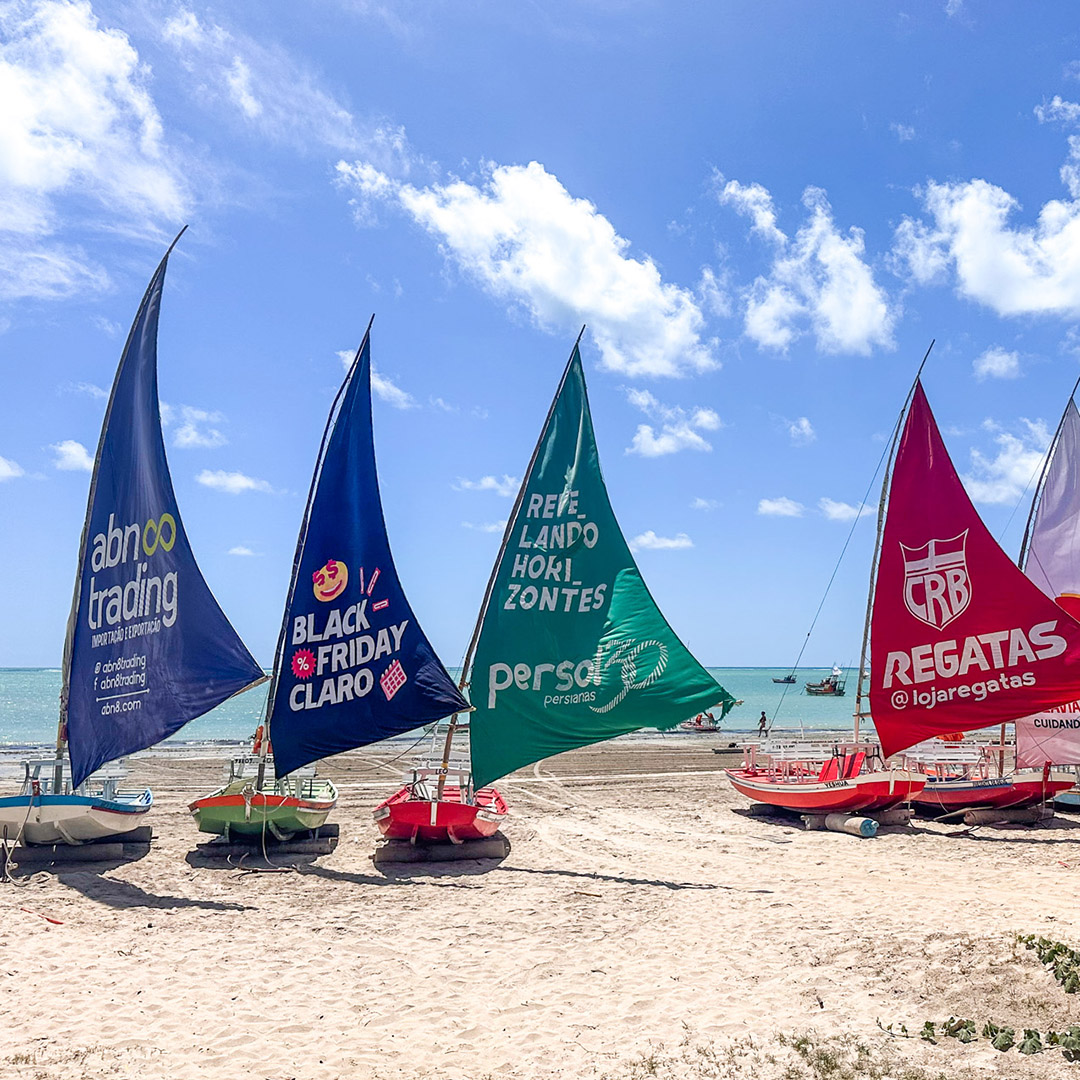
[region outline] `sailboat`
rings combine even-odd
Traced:
[[[1042,591],[1073,617],[1080,616],[1080,418],[1075,401],[1075,385],[1053,439],[1032,503],[1018,564]],[[1067,766],[1059,771],[1076,781],[1080,757],[1080,700],[1074,700],[1043,712],[1015,720],[1015,762],[1017,770],[1030,770],[1040,773],[1055,766]],[[1056,804],[1073,808],[1080,807],[1080,783],[1055,793]]]
[[[855,728],[852,741],[823,749],[820,743],[801,743],[764,747],[754,744],[748,745],[742,768],[725,771],[734,788],[753,801],[787,810],[819,815],[834,813],[880,813],[912,800],[923,789],[927,777],[916,770],[891,764],[876,745],[860,742],[861,707],[875,597],[874,583],[882,541],[893,460],[900,437],[901,421],[898,421],[883,482],[877,525],[877,541],[872,562],[870,588],[859,669],[855,710]],[[916,383],[901,414],[901,420],[916,389]],[[834,680],[843,674],[834,666]]]
[[[26,763],[25,781],[18,796],[0,798],[0,834],[32,844],[79,843],[125,833],[136,827],[152,807],[151,791],[123,792],[119,767],[98,773],[102,766],[153,745],[228,698],[261,683],[266,678],[225,617],[198,570],[179,512],[166,459],[157,392],[157,331],[166,267],[179,234],[161,261],[144,296],[122,354],[109,399],[95,457],[63,657],[59,726],[54,758]]]
[[[312,765],[322,758],[382,740],[439,720],[468,707],[425,636],[408,603],[390,551],[378,484],[372,427],[370,325],[333,402],[321,442],[296,549],[284,615],[276,649],[266,715],[255,758],[233,762],[224,787],[188,806],[201,831],[226,835],[268,833],[279,839],[322,825],[336,803],[337,791],[330,781],[316,779]]]
[[[985,806],[1016,806],[1049,798],[1072,780],[1050,769],[992,777],[981,768],[955,769],[946,760],[957,753],[939,737],[1003,724],[1075,701],[1080,673],[1080,625],[1010,560],[981,521],[950,460],[919,380],[897,456],[882,540],[873,611],[870,703],[885,756],[907,750],[907,760],[930,770],[928,782],[915,801],[936,809],[952,810]],[[935,761],[926,750],[928,739],[946,750]]]
[[[716,707],[724,717],[736,702],[693,657],[668,625],[645,585],[610,505],[600,466],[579,347],[578,336],[515,501],[466,652],[459,687],[470,690],[471,708],[467,724],[452,716],[428,765],[413,772],[411,781],[373,811],[377,823],[387,838],[461,841],[491,834],[506,815],[506,802],[491,784],[517,769],[550,756],[647,727],[670,728],[701,711]],[[469,759],[456,754],[455,739],[468,733]]]

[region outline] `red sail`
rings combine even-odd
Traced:
[[[991,726],[1076,700],[1080,677],[1080,624],[1068,616],[1015,566],[983,525],[950,460],[920,383],[916,389],[896,458],[874,597],[871,644],[871,710],[886,757],[934,735]]]

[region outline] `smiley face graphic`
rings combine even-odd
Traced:
[[[340,595],[346,587],[348,580],[348,571],[346,565],[339,560],[329,559],[326,565],[313,573],[313,591],[315,596],[319,601],[326,602],[332,601]]]

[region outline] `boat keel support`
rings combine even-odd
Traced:
[[[840,812],[826,815],[803,814],[802,819],[808,831],[817,831],[826,830],[846,833],[853,836],[870,838],[876,835],[878,828],[878,822],[871,817],[845,814]]]

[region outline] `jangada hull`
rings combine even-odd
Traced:
[[[926,781],[926,776],[903,769],[885,770],[861,774],[853,777],[827,780],[786,777],[770,771],[743,769],[726,771],[726,775],[737,791],[753,801],[803,813],[820,814],[843,812],[876,812],[885,810],[911,800],[921,791]]]
[[[139,827],[152,807],[153,799],[150,790],[146,789],[140,793],[118,793],[109,798],[92,794],[25,794],[0,798],[0,834],[13,843],[21,833],[22,842],[33,845],[78,844],[120,835]]]
[[[269,784],[256,792],[252,780],[240,778],[215,792],[192,802],[189,807],[200,831],[227,836],[238,835],[256,836],[266,832],[281,841],[297,833],[316,829],[324,823],[337,802],[337,788],[329,781],[305,781],[300,796],[290,789],[295,785]]]
[[[462,802],[460,787],[446,784],[441,799],[427,798],[424,791],[416,791],[408,784],[373,810],[373,816],[382,834],[388,839],[458,843],[493,836],[507,815],[507,804],[497,790],[491,787],[479,789],[472,802]]]
[[[1024,807],[1051,800],[1072,788],[1076,781],[1075,774],[1062,770],[1051,770],[1031,769],[1018,771],[1002,777],[930,777],[923,791],[913,800],[920,808],[943,812],[966,809],[988,808],[995,809]]]

